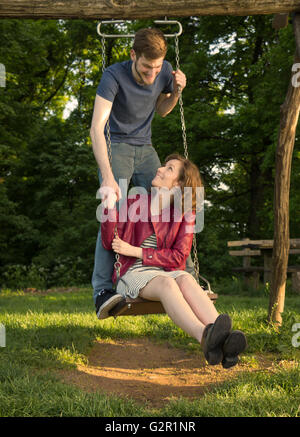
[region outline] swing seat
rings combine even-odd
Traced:
[[[114,317],[123,316],[131,316],[153,314],[165,314],[165,311],[160,301],[152,301],[148,300],[138,297],[134,299],[126,297],[113,308],[109,311],[109,315]],[[217,299],[218,295],[212,292],[208,292],[208,296],[214,304]]]

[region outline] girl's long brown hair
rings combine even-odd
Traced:
[[[182,166],[179,174],[179,178],[178,182],[181,189],[182,195],[182,203],[184,203],[184,187],[192,187],[192,210],[196,212],[197,198],[197,192],[196,187],[203,187],[203,183],[198,167],[191,161],[176,153],[167,156],[165,163],[173,159],[175,159],[181,162]]]

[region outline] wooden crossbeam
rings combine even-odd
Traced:
[[[299,0],[245,0],[241,1],[231,0],[124,0],[35,0],[0,0],[0,17],[13,18],[33,18],[44,19],[49,18],[54,19],[63,18],[61,19],[75,18],[96,19],[100,20],[107,19],[125,19],[160,18],[165,16],[174,17],[183,17],[205,15],[235,15],[240,16],[264,14],[283,14],[295,11],[300,11],[300,5]]]

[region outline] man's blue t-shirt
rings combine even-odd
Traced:
[[[134,145],[138,145],[151,144],[151,123],[154,115],[156,102],[161,93],[171,93],[173,89],[172,65],[168,62],[163,60],[163,66],[152,85],[139,85],[135,80],[132,73],[132,61],[128,60],[120,63],[113,64],[106,69],[103,74],[97,90],[97,94],[107,100],[113,102],[111,113],[109,118],[111,139],[112,142],[124,142]]]

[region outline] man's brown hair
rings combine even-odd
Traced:
[[[165,57],[167,52],[167,43],[163,33],[161,30],[154,28],[144,28],[136,31],[134,42],[132,47],[135,52],[137,59],[143,54],[145,58],[153,60],[158,58]]]

